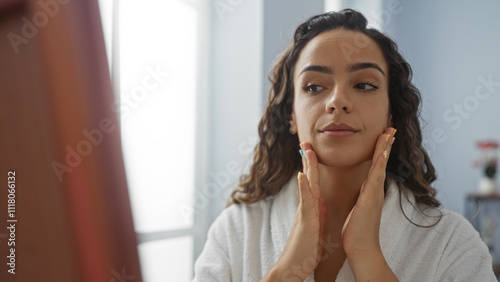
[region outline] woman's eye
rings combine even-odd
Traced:
[[[366,91],[378,89],[379,87],[373,83],[363,82],[364,83],[360,83],[356,84],[355,88],[362,90],[366,90]]]
[[[305,91],[309,93],[316,93],[324,89],[322,88],[324,87],[314,84],[310,84],[312,85],[308,85],[303,88],[304,90]]]

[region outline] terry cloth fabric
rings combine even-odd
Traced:
[[[493,273],[491,257],[487,248],[472,225],[460,214],[443,209],[428,208],[423,211],[427,216],[417,209],[413,194],[406,189],[399,189],[394,181],[389,180],[382,213],[380,229],[380,246],[388,265],[400,281],[497,281]],[[202,282],[213,281],[260,281],[277,261],[284,248],[289,236],[299,202],[298,186],[295,174],[276,195],[252,204],[234,204],[223,210],[209,229],[205,246],[195,264],[195,276],[193,280]],[[355,281],[347,258],[334,281]],[[419,227],[411,223],[401,211],[400,198],[406,216],[419,225],[428,226],[435,222],[440,210],[443,215],[441,221],[435,226],[427,228]],[[314,271],[304,281],[309,282],[314,281]]]

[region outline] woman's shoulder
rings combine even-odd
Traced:
[[[450,244],[453,245],[454,244],[458,246],[460,245],[467,244],[471,245],[472,244],[482,248],[486,251],[487,249],[486,245],[483,242],[478,231],[474,227],[470,221],[463,215],[451,210],[446,209],[442,207],[438,209],[441,211],[442,215],[441,219],[439,223],[439,230],[444,233],[445,231],[450,240]]]
[[[439,258],[439,268],[437,273],[437,277],[442,277],[441,281],[446,280],[454,280],[473,281],[469,279],[474,278],[474,281],[496,281],[493,275],[491,257],[488,248],[481,238],[478,232],[473,226],[469,220],[460,213],[441,207],[432,209],[441,212],[441,217],[435,226],[429,227],[429,234],[434,243],[431,244]]]
[[[417,202],[413,193],[407,187],[399,187],[401,207],[402,211],[407,219],[411,221],[415,227],[421,227],[439,229],[444,233],[452,233],[457,230],[461,230],[466,233],[472,235],[478,235],[477,232],[472,225],[469,220],[459,213],[448,209],[442,206],[436,207]]]
[[[222,210],[222,211],[213,223],[211,228],[223,228],[225,233],[230,234],[238,234],[243,236],[243,233],[257,233],[263,229],[268,229],[273,222],[275,222],[277,217],[283,220],[287,217],[289,212],[296,206],[297,197],[294,193],[293,181],[288,181],[280,190],[276,195],[269,196],[253,203],[234,203]]]
[[[458,212],[447,209],[444,207],[432,207],[425,205],[417,204],[407,231],[411,234],[410,237],[417,242],[424,243],[433,248],[436,252],[441,253],[441,258],[448,262],[451,258],[455,259],[457,254],[464,256],[467,254],[484,255],[489,255],[488,250],[481,238],[478,232],[467,218]]]
[[[442,236],[450,235],[456,236],[459,234],[470,237],[475,237],[479,238],[479,234],[474,228],[470,221],[463,215],[455,211],[446,208],[442,206],[436,207],[416,203],[414,206],[414,211],[411,220],[414,224],[410,224],[414,226],[414,227],[435,230]]]
[[[433,273],[436,281],[453,281],[457,279],[461,281],[492,281],[491,258],[487,247],[476,230],[468,219],[458,212],[442,207],[433,207],[415,202],[411,194],[408,201],[403,200],[402,205],[408,221],[404,226],[401,248],[398,252],[402,261],[404,261],[408,253],[413,253],[413,259],[419,258],[419,267],[426,268]],[[467,279],[475,276],[485,278],[478,280]]]
[[[254,218],[260,218],[267,215],[269,213],[272,202],[272,198],[266,198],[253,203],[234,203],[224,209],[221,213],[219,217],[223,218],[227,221],[232,221],[236,223],[249,218],[249,217]]]
[[[234,203],[227,207],[221,212],[220,216],[223,220],[237,222],[241,222],[241,220],[262,220],[262,218],[269,218],[273,208],[279,208],[286,209],[294,207],[298,204],[298,197],[297,184],[292,179],[283,185],[277,194],[267,197],[252,203]]]
[[[442,215],[441,221],[443,226],[452,229],[462,229],[468,232],[471,232],[475,234],[478,233],[474,231],[476,231],[469,220],[463,215],[457,212],[450,210],[447,209],[443,207],[438,207],[439,211],[441,211]]]
[[[402,205],[401,203],[402,212],[408,221],[406,233],[413,239],[419,242],[425,242],[432,245],[437,248],[448,248],[466,243],[469,244],[473,243],[482,247],[484,245],[477,231],[466,217],[456,211],[450,210],[442,206],[436,207],[416,202],[412,193],[408,189],[404,188],[401,190],[409,197],[402,197]]]
[[[440,230],[441,232],[446,233],[457,235],[457,230],[462,234],[475,237],[479,237],[478,232],[474,228],[470,221],[463,215],[455,211],[446,208],[442,206],[438,207],[433,207],[421,204],[417,204],[417,208],[415,209],[414,218],[419,225],[430,228],[434,227]]]
[[[253,203],[233,203],[222,210],[213,223],[211,228],[224,228],[225,232],[234,233],[238,233],[242,230],[245,230],[249,228],[253,225],[260,224],[265,218],[269,216],[272,203],[272,198],[267,199],[263,199]]]

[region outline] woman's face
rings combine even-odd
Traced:
[[[352,166],[372,159],[377,137],[391,124],[390,116],[388,90],[388,68],[381,50],[374,40],[360,32],[338,29],[324,32],[310,40],[301,52],[294,69],[294,99],[291,123],[292,130],[298,133],[300,142],[310,142],[321,164],[329,166]]]

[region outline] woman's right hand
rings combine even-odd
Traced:
[[[284,249],[275,266],[271,270],[283,281],[302,281],[307,278],[319,263],[322,256],[322,249],[325,220],[328,213],[328,209],[326,204],[320,197],[319,171],[317,158],[309,143],[303,142],[301,147],[306,157],[302,157],[304,173],[299,172],[298,181],[300,200],[290,234]]]

